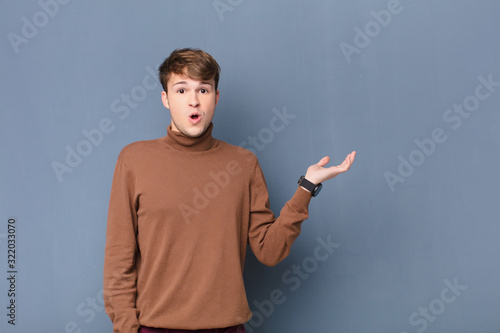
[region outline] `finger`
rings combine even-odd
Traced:
[[[354,161],[356,155],[356,151],[353,151],[350,155],[350,162],[351,166]]]
[[[329,161],[330,160],[329,156],[326,156],[322,158],[317,164],[318,166],[322,167],[326,165]]]
[[[354,161],[356,155],[356,151],[354,151],[350,153],[348,157],[349,157],[349,162],[348,169],[350,168]]]
[[[352,165],[352,163],[354,160],[356,153],[354,150],[353,152],[352,152],[346,156],[346,160],[348,160]]]
[[[345,159],[338,167],[340,169],[344,172],[348,170],[349,170],[350,166],[351,166],[353,161],[353,157],[352,153],[348,155],[347,155]]]

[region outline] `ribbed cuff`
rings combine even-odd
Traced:
[[[304,189],[299,185],[296,190],[293,196],[290,200],[290,204],[294,206],[298,211],[303,212],[308,212],[308,206],[312,197],[311,192],[308,191]]]

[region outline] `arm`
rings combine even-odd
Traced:
[[[302,222],[308,218],[308,206],[311,199],[311,193],[306,189],[299,186],[292,197],[285,205],[282,209],[278,218],[275,218],[269,207],[269,200],[267,188],[263,173],[256,159],[251,185],[250,220],[248,241],[254,253],[260,262],[269,266],[274,266],[288,256],[291,246],[300,233]],[[321,159],[318,163],[311,166],[307,169],[306,179],[316,184],[327,180],[333,178],[339,174],[347,171],[351,166],[355,156],[355,152],[350,153],[341,165],[328,168],[323,167],[330,161],[328,156]]]
[[[132,173],[120,159],[117,162],[113,179],[108,216],[104,264],[104,298],[106,311],[113,323],[113,333],[137,333],[139,328],[138,313],[136,307],[136,269],[135,264],[137,248],[136,236],[137,232],[137,221],[136,204],[134,196],[135,181]]]
[[[311,193],[298,186],[292,198],[283,207],[278,218],[276,218],[270,209],[268,192],[264,176],[256,158],[250,188],[250,216],[248,238],[248,242],[253,252],[259,261],[268,266],[274,266],[287,257],[290,251],[291,246],[300,233],[301,227],[301,223],[308,218],[308,206],[311,199]]]

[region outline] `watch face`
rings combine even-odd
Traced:
[[[320,183],[315,189],[313,193],[313,196],[317,196],[322,188],[322,184]]]

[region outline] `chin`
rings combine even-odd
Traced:
[[[206,130],[209,127],[207,126],[202,126],[204,127],[199,127],[189,128],[184,131],[184,134],[190,137],[198,137],[202,135]]]

